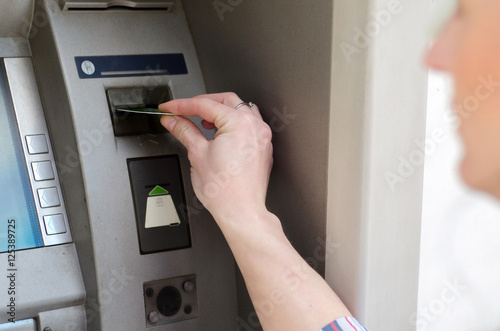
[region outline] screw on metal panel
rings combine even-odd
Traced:
[[[184,282],[182,286],[183,286],[184,291],[188,292],[192,292],[194,290],[194,286],[195,286],[193,282],[190,280],[188,280]]]
[[[187,305],[184,307],[184,313],[188,315],[191,314],[192,310],[193,310],[192,307],[193,306]]]
[[[154,324],[158,323],[160,319],[159,314],[157,311],[152,311],[148,316],[148,318],[150,322],[150,323]]]
[[[154,290],[151,288],[147,288],[145,292],[146,296],[148,297],[152,297],[154,294]]]
[[[51,327],[46,327],[42,330],[45,331],[53,331]]]

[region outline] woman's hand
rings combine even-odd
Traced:
[[[242,102],[238,96],[232,93],[199,96],[191,99],[176,100],[160,105],[159,110],[187,116],[199,116],[204,119],[203,126],[207,128],[217,127],[218,131],[213,140],[208,141],[194,123],[182,116],[164,116],[161,121],[164,126],[186,146],[192,168],[191,173],[193,185],[198,198],[212,214],[220,227],[232,251],[245,280],[249,293],[264,330],[317,330],[338,317],[349,316],[349,311],[326,283],[304,260],[293,248],[283,232],[279,219],[265,209],[265,200],[272,160],[271,129],[263,122],[256,106],[233,108]]]
[[[187,149],[190,162],[193,187],[198,198],[217,220],[233,219],[246,210],[260,211],[265,209],[265,200],[272,160],[271,130],[263,120],[256,105],[251,108],[245,104],[237,109],[233,108],[243,101],[234,93],[221,93],[219,94],[202,95],[188,99],[177,99],[160,105],[159,110],[185,116],[200,116],[203,120],[202,124],[206,129],[218,128],[213,140],[207,140],[197,126],[189,119],[179,116],[164,116],[161,120],[162,125],[174,135]]]

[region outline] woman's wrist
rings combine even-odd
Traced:
[[[216,221],[227,239],[232,238],[237,238],[243,235],[252,237],[255,234],[281,235],[283,232],[280,220],[263,205],[255,205],[247,204],[238,208],[237,206],[233,206],[226,211],[217,214],[213,214]]]

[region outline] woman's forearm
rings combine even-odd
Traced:
[[[350,316],[350,313],[334,292],[326,283],[305,261],[290,244],[283,231],[280,222],[276,216],[266,210],[248,211],[240,213],[238,217],[217,220],[231,248],[243,276],[251,298],[264,330],[305,330],[317,331],[335,319],[344,316]]]

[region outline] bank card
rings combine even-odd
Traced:
[[[175,116],[175,114],[167,112],[162,112],[157,109],[153,108],[133,108],[129,109],[123,108],[118,108],[117,111],[129,112],[136,113],[152,115],[164,115]]]

